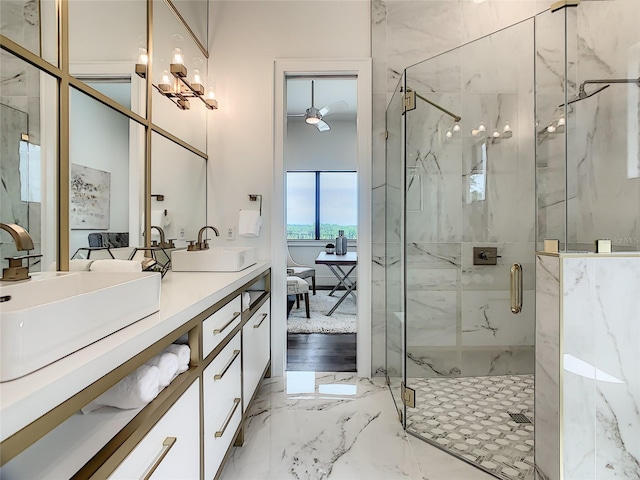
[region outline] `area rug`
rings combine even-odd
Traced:
[[[329,291],[318,290],[315,296],[310,291],[310,312],[311,318],[306,318],[304,300],[301,300],[299,309],[294,306],[287,321],[287,329],[288,333],[326,333],[330,334],[345,333],[356,333],[356,301],[351,295],[343,301],[331,317],[325,314],[330,311],[344,292],[340,291],[332,296],[328,296]]]

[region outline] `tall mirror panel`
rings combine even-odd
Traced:
[[[151,185],[152,190],[151,209],[151,225],[159,228],[152,229],[151,240],[161,241],[160,228],[166,240],[172,239],[177,249],[186,246],[188,241],[196,239],[199,229],[206,224],[206,161],[183,147],[154,132],[152,136],[152,148]]]
[[[139,115],[145,116],[146,108],[146,67],[148,62],[147,47],[147,4],[145,0],[70,0],[68,4],[69,16],[69,68],[71,74]],[[118,83],[127,85],[130,92],[125,98],[119,95],[111,96],[114,90],[108,87],[109,83]]]
[[[28,261],[30,271],[55,269],[56,233],[56,186],[57,122],[56,91],[57,83],[55,79],[2,49],[0,53],[0,170],[2,185],[0,192],[0,220],[4,225],[0,233],[0,254],[3,268],[8,267],[7,257],[31,255],[43,255],[21,260],[25,267]],[[31,241],[20,241],[20,236],[16,237],[15,228],[5,225],[17,225],[26,231]]]
[[[164,0],[155,0],[153,6],[154,49],[153,58],[153,104],[152,121],[156,125],[196,148],[202,151],[206,151],[206,129],[207,103],[212,92],[211,85],[207,83],[207,63],[201,51]],[[195,90],[203,95],[194,95]]]
[[[142,206],[144,173],[144,127],[78,90],[70,88],[70,231],[69,254],[73,259],[114,257],[127,258],[133,247],[141,245],[144,225],[144,210]],[[100,85],[113,97],[124,103],[129,92],[127,85],[117,84]]]
[[[58,21],[56,0],[1,0],[0,5],[0,34],[54,65],[58,65]]]

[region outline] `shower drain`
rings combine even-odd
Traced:
[[[530,419],[528,417],[521,413],[509,413],[510,417],[517,423],[522,424],[527,423],[531,424],[532,423]]]

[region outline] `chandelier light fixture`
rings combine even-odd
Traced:
[[[185,63],[184,55],[181,45],[184,39],[181,35],[175,33],[172,37],[174,43],[169,70],[163,70],[158,84],[151,84],[161,95],[169,99],[182,110],[190,110],[190,104],[189,99],[199,99],[208,110],[218,109],[218,103],[212,85],[205,91],[204,79],[202,75],[203,60],[197,56],[192,59],[192,65],[191,80],[188,79],[189,73]],[[143,48],[139,48],[138,60],[135,66],[135,73],[142,78],[147,78],[148,57],[147,50]]]

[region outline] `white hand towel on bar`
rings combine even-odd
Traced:
[[[160,390],[159,386],[160,382],[160,370],[155,366],[144,364],[120,381],[89,404],[80,410],[85,414],[103,406],[109,406],[124,409],[141,408],[156,398]]]
[[[250,308],[251,298],[250,294],[247,292],[242,292],[241,302],[242,304],[242,311],[248,310]]]
[[[238,230],[238,234],[243,236],[250,237],[256,237],[259,235],[262,224],[262,218],[259,211],[255,210],[240,210],[239,215]]]
[[[178,368],[177,373],[182,373],[188,370],[189,366],[190,358],[190,346],[183,344],[170,344],[165,350],[165,352],[169,352],[175,354],[178,360]]]
[[[90,271],[113,272],[142,272],[142,267],[141,262],[132,260],[133,261],[114,259],[110,259],[106,260],[97,260],[92,262],[90,266]]]

